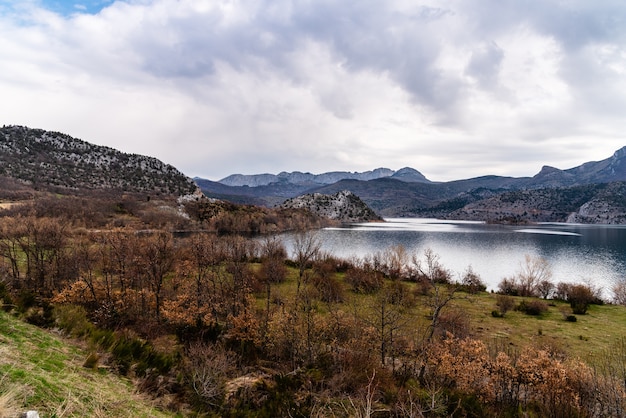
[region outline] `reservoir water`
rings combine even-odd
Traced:
[[[410,253],[423,258],[424,251],[429,248],[440,256],[440,262],[458,279],[471,264],[472,269],[479,274],[489,290],[495,290],[502,278],[514,276],[519,270],[526,255],[545,258],[550,265],[553,282],[586,283],[602,290],[603,297],[609,301],[612,296],[611,288],[616,281],[626,278],[626,226],[566,224],[546,223],[529,226],[492,225],[480,222],[458,221],[446,221],[431,219],[398,218],[388,219],[383,223],[372,223],[354,224],[338,228],[328,228],[318,232],[322,250],[341,258],[362,257],[382,252],[400,244]],[[286,235],[284,241],[287,248],[291,248],[292,236]]]

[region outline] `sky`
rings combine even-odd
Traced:
[[[415,168],[434,181],[446,181],[492,174],[519,177],[536,175],[544,165],[565,169],[607,158],[626,144],[626,3],[621,0],[357,0],[0,0],[0,123],[62,132],[89,142],[127,152],[153,156],[176,167],[189,176],[217,180],[234,173],[251,174],[289,172],[366,171],[378,168]]]

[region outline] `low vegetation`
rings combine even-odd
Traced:
[[[323,252],[314,232],[296,234],[290,253],[275,235],[241,235],[316,228],[323,224],[320,219],[298,210],[261,210],[206,200],[175,202],[126,199],[51,198],[47,203],[26,203],[4,210],[0,227],[0,300],[5,313],[0,316],[0,338],[12,348],[0,365],[0,406],[34,409],[56,416],[152,416],[167,415],[220,417],[273,416],[351,416],[403,417],[444,416],[543,416],[566,417],[623,416],[626,412],[626,375],[620,366],[626,358],[626,332],[619,334],[626,317],[626,308],[601,299],[592,287],[581,284],[550,284],[549,266],[541,259],[526,258],[516,276],[505,279],[498,293],[487,293],[481,279],[469,266],[457,282],[432,250],[410,255],[401,245],[363,259],[341,260]],[[129,382],[150,404],[137,400],[117,401],[108,382],[129,392]],[[49,333],[60,333],[81,343],[82,349],[71,347]],[[47,334],[15,320],[14,316],[50,330]],[[100,385],[79,387],[83,378]],[[617,285],[615,302],[622,301]]]
[[[163,417],[171,415],[159,409],[147,394],[137,394],[131,381],[109,371],[105,368],[93,367],[84,367],[89,351],[79,347],[65,339],[18,320],[4,312],[0,313],[0,417],[16,417],[28,410],[37,410],[42,417],[58,417],[79,416],[103,417],[107,416],[126,417]]]

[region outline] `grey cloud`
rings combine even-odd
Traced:
[[[617,138],[626,128],[621,112],[626,105],[624,46],[626,42],[625,6],[621,2],[484,0],[441,0],[439,9],[420,6],[410,1],[270,0],[227,2],[236,14],[219,9],[220,2],[185,0],[118,0],[98,15],[60,18],[51,24],[30,20],[12,9],[9,17],[0,0],[0,19],[11,20],[17,28],[0,24],[6,71],[0,77],[1,87],[15,95],[1,111],[7,116],[22,99],[25,119],[38,112],[51,120],[66,118],[68,127],[79,119],[59,105],[45,107],[41,91],[50,87],[52,76],[61,80],[59,95],[81,113],[84,125],[93,125],[94,115],[104,115],[102,125],[111,127],[106,135],[93,128],[100,139],[139,123],[134,141],[161,136],[187,127],[195,137],[208,140],[190,147],[225,175],[231,174],[230,164],[256,171],[272,171],[274,165],[282,170],[371,169],[370,163],[396,169],[410,164],[409,156],[438,155],[436,164],[415,167],[428,174],[454,159],[455,170],[475,169],[470,163],[461,163],[462,155],[450,157],[450,150],[467,143],[486,159],[504,160],[510,150],[495,154],[484,151],[499,143],[516,143],[522,151],[546,143],[557,144],[550,152],[564,148],[568,137],[582,142],[594,136],[621,143]],[[258,148],[271,150],[248,155],[240,152],[258,142]],[[336,156],[348,147],[354,155],[343,159]],[[401,126],[388,122],[396,117],[405,123]],[[525,48],[527,38],[539,51]],[[185,147],[160,152],[167,156]],[[29,83],[38,87],[23,93]],[[177,162],[190,158],[181,154]],[[200,175],[200,163],[193,168]]]
[[[501,63],[504,57],[504,52],[495,42],[491,42],[481,46],[473,51],[471,58],[466,68],[465,73],[474,78],[484,87],[492,87],[498,84],[498,75]]]
[[[392,10],[391,3],[372,1],[348,2],[334,2],[321,1],[312,3],[295,3],[289,14],[263,13],[274,2],[268,2],[251,14],[251,19],[231,25],[224,23],[225,17],[215,10],[181,17],[172,17],[165,24],[156,18],[147,17],[130,41],[142,58],[144,69],[158,77],[196,78],[213,74],[217,62],[223,62],[240,71],[254,70],[261,63],[297,83],[309,83],[307,75],[292,62],[294,53],[308,41],[319,42],[331,51],[335,60],[349,71],[371,71],[387,74],[410,93],[416,101],[437,108],[445,109],[456,101],[459,81],[446,79],[434,65],[440,52],[441,37],[432,34],[431,23],[440,21],[451,14],[449,10],[419,7],[405,13]]]

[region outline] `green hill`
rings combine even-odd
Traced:
[[[0,312],[0,417],[15,417],[28,410],[37,410],[41,417],[163,417],[171,415],[160,411],[144,397],[136,393],[131,382],[104,370],[88,369],[82,366],[89,354],[77,346],[49,332],[23,322],[4,312]]]

